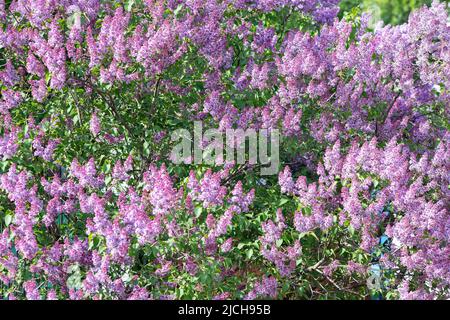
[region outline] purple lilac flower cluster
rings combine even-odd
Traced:
[[[337,19],[339,0],[185,0],[120,2],[92,0],[0,1],[0,45],[2,52],[0,71],[0,298],[12,299],[84,299],[281,298],[326,296],[338,289],[352,297],[368,296],[364,288],[372,255],[381,250],[379,265],[392,273],[392,293],[401,299],[433,299],[450,297],[450,136],[449,132],[450,78],[450,28],[446,7],[437,1],[412,13],[406,25],[368,28],[369,18]],[[166,161],[170,129],[190,126],[190,120],[203,120],[207,127],[224,129],[281,129],[284,165],[277,179],[261,179],[251,172],[256,166],[227,164],[219,167],[173,165]],[[387,236],[392,244],[390,250],[380,249],[379,236]]]

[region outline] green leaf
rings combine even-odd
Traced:
[[[177,16],[180,12],[183,7],[183,4],[180,4],[174,11],[174,15]]]
[[[72,275],[67,279],[67,285],[69,289],[80,289],[82,286],[81,275],[78,273],[76,273]]]
[[[279,247],[282,245],[283,241],[283,239],[278,239],[276,242],[276,246]]]
[[[133,6],[135,2],[135,0],[128,0],[125,6],[126,11],[130,12],[131,11]]]
[[[12,218],[12,215],[8,214],[4,217],[5,225],[8,226],[11,224],[13,216]]]
[[[200,217],[202,213],[203,209],[203,207],[196,207],[194,211],[195,215],[196,218]]]
[[[132,278],[128,273],[125,273],[121,278],[122,281],[125,282],[129,282]]]
[[[289,201],[287,198],[282,198],[281,200],[280,198],[279,206],[283,206],[285,204]]]
[[[246,257],[249,259],[251,259],[252,255],[253,257],[253,251],[254,253],[253,249],[248,249],[246,252]]]

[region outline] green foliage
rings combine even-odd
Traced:
[[[341,7],[341,15],[345,12],[349,12],[355,7],[359,6],[363,11],[372,13],[373,22],[381,20],[386,24],[396,25],[401,24],[407,21],[410,12],[425,5],[430,6],[433,0],[361,0],[343,0],[340,5]],[[450,2],[447,0],[443,0],[443,2]]]

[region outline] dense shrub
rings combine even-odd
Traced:
[[[1,155],[0,202],[0,296],[9,299],[227,299],[282,298],[286,299],[365,298],[379,290],[387,299],[449,299],[450,274],[450,219],[449,210],[450,154],[449,113],[450,94],[450,30],[446,6],[437,2],[413,12],[406,24],[368,30],[368,16],[351,12],[338,19],[338,0],[169,0],[163,1],[19,0],[0,2]],[[280,153],[282,165],[278,176],[260,176],[257,163],[212,165],[174,164],[169,156],[174,144],[169,134],[178,128],[192,129],[194,119],[202,121],[204,128],[282,130]],[[380,286],[367,286],[367,279],[378,278]]]

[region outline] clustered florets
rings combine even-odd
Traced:
[[[295,286],[308,273],[313,275],[309,283],[319,289],[334,276],[349,282],[366,273],[382,236],[390,238],[392,245],[379,259],[379,266],[395,274],[395,286],[400,298],[449,298],[450,277],[450,189],[450,138],[448,127],[450,76],[450,27],[445,6],[436,1],[431,6],[415,11],[405,25],[379,27],[367,32],[368,19],[365,15],[356,22],[337,18],[338,0],[246,0],[152,1],[131,5],[133,9],[106,1],[39,1],[17,0],[7,5],[0,0],[0,48],[7,53],[0,69],[1,172],[0,297],[12,299],[167,299],[184,297],[178,286],[187,283],[201,297],[217,299],[238,298],[277,298],[287,294],[281,283]],[[186,100],[166,108],[170,125],[182,115],[188,120],[202,120],[219,129],[280,129],[284,138],[306,147],[296,161],[306,170],[300,172],[294,165],[283,167],[272,190],[258,189],[263,180],[242,178],[243,167],[228,164],[222,169],[200,167],[185,171],[163,162],[160,154],[144,152],[144,141],[134,141],[144,132],[137,117],[135,123],[128,122],[120,98],[136,104],[136,110],[156,128],[151,139],[154,145],[163,145],[167,132],[153,116],[158,110],[158,93],[166,95],[169,101]],[[286,19],[308,17],[311,32],[280,23],[262,23],[260,18],[272,15]],[[92,141],[96,154],[70,158],[78,146],[78,138]],[[340,248],[330,256],[317,257],[337,240]],[[309,235],[326,239],[311,250]],[[207,288],[197,280],[210,281]],[[69,134],[52,129],[63,127]],[[245,96],[256,92],[252,101]]]

